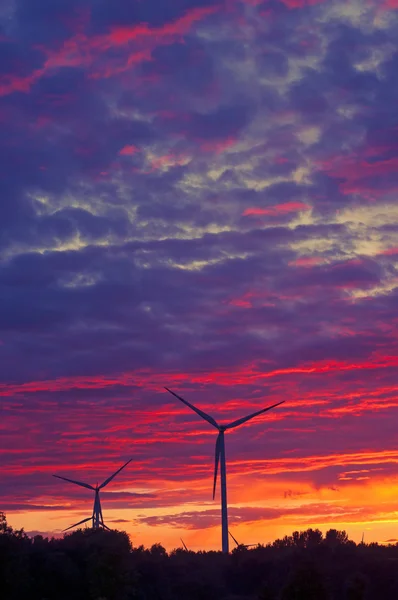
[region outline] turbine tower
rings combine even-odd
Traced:
[[[213,490],[213,500],[215,496],[218,468],[220,462],[221,480],[221,510],[222,532],[222,552],[229,553],[228,517],[227,512],[227,494],[226,471],[225,444],[224,432],[239,426],[257,416],[270,410],[283,403],[284,401],[280,402],[234,421],[226,425],[219,425],[214,418],[196,407],[165,386],[166,390],[181,401],[214,427],[218,430],[218,434],[215,447],[215,460]]]
[[[110,483],[118,473],[128,465],[132,460],[132,458],[121,467],[101,484],[94,487],[92,485],[56,475],[52,475],[55,477],[77,485],[95,491],[93,511],[92,516],[84,519],[76,524],[70,526],[62,531],[66,531],[90,520],[92,520],[92,529],[99,529],[100,527],[109,530],[111,529],[104,524],[100,498],[100,490]]]

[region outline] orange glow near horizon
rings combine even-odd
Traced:
[[[386,480],[376,478],[360,485],[350,484],[337,491],[328,487],[316,489],[308,482],[299,485],[293,481],[289,482],[289,476],[284,473],[283,480],[271,480],[248,482],[248,476],[236,474],[230,480],[230,499],[229,504],[230,528],[241,543],[269,543],[294,531],[318,527],[324,534],[329,528],[345,529],[350,538],[358,543],[365,531],[366,542],[382,542],[398,536],[398,515],[396,509],[396,499],[398,491],[398,477]],[[114,528],[126,531],[130,535],[133,545],[143,545],[147,547],[155,543],[161,543],[168,551],[180,546],[181,536],[191,550],[212,550],[220,548],[219,501],[207,501],[205,505],[199,502],[180,503],[163,507],[135,508],[112,508],[111,493],[102,501],[105,521]],[[79,510],[73,508],[73,503],[69,499],[70,509],[56,511],[12,512],[7,517],[14,528],[24,527],[27,532],[43,532],[49,536],[60,535],[60,531],[75,521],[90,515],[92,505],[90,501],[79,502]],[[179,518],[185,514],[193,522],[178,525]],[[205,519],[208,511],[212,513],[210,523]],[[190,495],[192,488],[187,488],[184,495]],[[193,483],[201,488],[203,481]],[[67,487],[63,492],[67,501]],[[262,519],[261,512],[268,516]],[[236,511],[239,515],[238,519],[234,516]],[[201,527],[202,520],[206,526]]]

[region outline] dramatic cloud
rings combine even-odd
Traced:
[[[360,540],[366,522],[366,540],[392,539],[393,499],[398,491],[396,435],[398,400],[398,167],[397,1],[323,0],[151,0],[135,3],[82,0],[17,0],[0,10],[0,286],[1,510],[8,511],[10,523],[33,532],[58,532],[93,509],[90,492],[51,478],[55,473],[91,483],[101,481],[130,457],[133,461],[102,495],[108,521],[125,527],[137,543],[175,545],[181,533],[191,548],[219,547],[219,508],[211,500],[215,431],[162,389],[168,385],[224,423],[284,399],[286,404],[227,435],[230,517],[242,538],[262,542],[290,532],[292,527],[340,525]]]

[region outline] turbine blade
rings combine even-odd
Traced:
[[[217,429],[218,429],[218,424],[216,420],[212,417],[189,402],[174,392],[165,387],[164,389],[177,398],[187,406],[193,410],[198,415],[203,419],[212,425]]]
[[[225,429],[230,429],[238,426],[250,420],[255,417],[272,409],[284,403],[286,401],[282,401],[266,408],[260,410],[245,417],[239,419],[225,426]]]
[[[58,479],[64,480],[88,489],[94,490],[96,489],[92,486],[88,484],[74,480],[68,479],[68,478],[56,475],[52,475],[56,478],[60,478]]]
[[[72,525],[62,531],[64,532],[86,522],[92,519],[92,517],[88,517],[73,525]]]
[[[181,541],[186,552],[187,550],[188,552],[188,549],[182,538],[180,538]]]
[[[220,433],[217,437],[215,448],[215,465],[214,470],[213,491],[213,501],[215,497],[215,496],[217,477],[218,471],[218,467],[221,449],[220,446],[220,438],[221,434]]]
[[[107,485],[116,475],[130,463],[133,459],[131,459],[128,461],[121,467],[112,475],[103,482],[98,488],[99,489],[101,489]]]
[[[229,530],[228,532],[229,534],[235,543],[237,547],[239,547],[239,543],[238,542]]]
[[[219,427],[215,419],[203,411],[199,409],[190,403],[174,392],[169,389],[170,388],[165,387],[166,390],[177,398],[190,408],[205,420],[218,429]]]

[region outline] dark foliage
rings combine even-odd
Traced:
[[[177,549],[168,554],[159,543],[148,549],[133,546],[125,532],[86,529],[73,532],[62,539],[48,539],[38,535],[30,539],[23,530],[15,531],[8,525],[4,514],[0,513],[0,597],[5,600],[128,600],[377,600],[396,600],[398,596],[398,545],[356,544],[348,539],[344,531],[329,530],[324,537],[318,529],[295,533],[271,544],[250,549],[240,546],[227,556],[219,552],[194,552]]]

